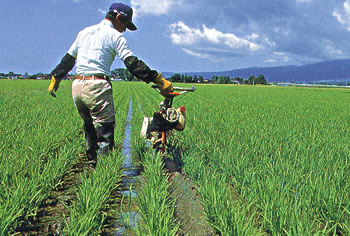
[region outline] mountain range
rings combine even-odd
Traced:
[[[272,82],[291,82],[300,83],[304,82],[313,83],[319,83],[323,82],[330,83],[347,83],[350,78],[350,59],[341,59],[339,60],[332,60],[316,63],[296,66],[296,65],[269,67],[254,67],[242,69],[235,69],[227,71],[211,72],[195,72],[177,73],[180,74],[184,74],[192,76],[196,75],[198,76],[202,75],[206,79],[210,79],[213,75],[219,76],[240,77],[246,79],[253,75],[257,77],[262,73],[267,81]],[[175,72],[163,72],[162,74],[167,78],[171,77]]]

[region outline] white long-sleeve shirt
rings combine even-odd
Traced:
[[[76,73],[83,76],[95,74],[104,74],[110,77],[110,68],[114,60],[116,55],[123,61],[128,57],[134,55],[129,48],[125,38],[122,33],[121,33],[115,29],[109,20],[104,19],[99,24],[88,27],[82,30],[78,35],[68,52],[72,56],[77,59],[76,62]]]

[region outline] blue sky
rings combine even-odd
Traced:
[[[134,8],[134,21],[139,30],[133,32],[129,31],[124,33],[130,47],[134,54],[145,61],[152,69],[165,72],[190,72],[219,71],[259,66],[299,65],[334,59],[350,58],[350,0],[215,0],[131,0],[122,2]],[[49,73],[66,53],[80,30],[88,26],[99,23],[104,17],[107,9],[115,1],[96,0],[2,0],[0,4],[0,14],[2,19],[0,23],[0,72],[27,73],[31,74],[39,72]],[[111,69],[125,67],[117,57]]]

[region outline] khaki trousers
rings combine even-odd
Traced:
[[[114,135],[115,113],[112,92],[112,85],[106,80],[91,80],[77,79],[73,81],[72,88],[72,94],[74,103],[80,115],[84,122],[84,127],[87,157],[94,167],[96,166],[97,157],[97,153],[103,156],[113,149],[114,145]]]
[[[100,123],[107,123],[115,121],[115,113],[112,92],[112,85],[106,80],[91,80],[77,79],[73,81],[72,88],[72,95],[75,106],[76,106],[81,117],[85,121],[89,121],[92,119],[93,124]]]

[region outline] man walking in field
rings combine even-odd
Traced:
[[[115,114],[112,93],[112,85],[110,81],[110,68],[116,55],[123,61],[126,67],[133,75],[147,83],[152,82],[158,85],[162,94],[167,94],[173,90],[172,84],[168,81],[164,79],[162,75],[155,70],[151,70],[144,62],[136,57],[129,48],[125,38],[122,33],[127,29],[133,31],[137,29],[132,21],[133,9],[126,5],[121,3],[114,3],[110,7],[105,19],[98,24],[86,28],[79,33],[75,41],[61,61],[51,73],[51,82],[48,89],[50,94],[54,97],[62,78],[66,76],[73,68],[76,63],[77,76],[72,85],[72,94],[74,103],[84,123],[85,138],[87,147],[87,156],[92,165],[96,167],[97,154],[106,155],[114,146],[114,136]]]

